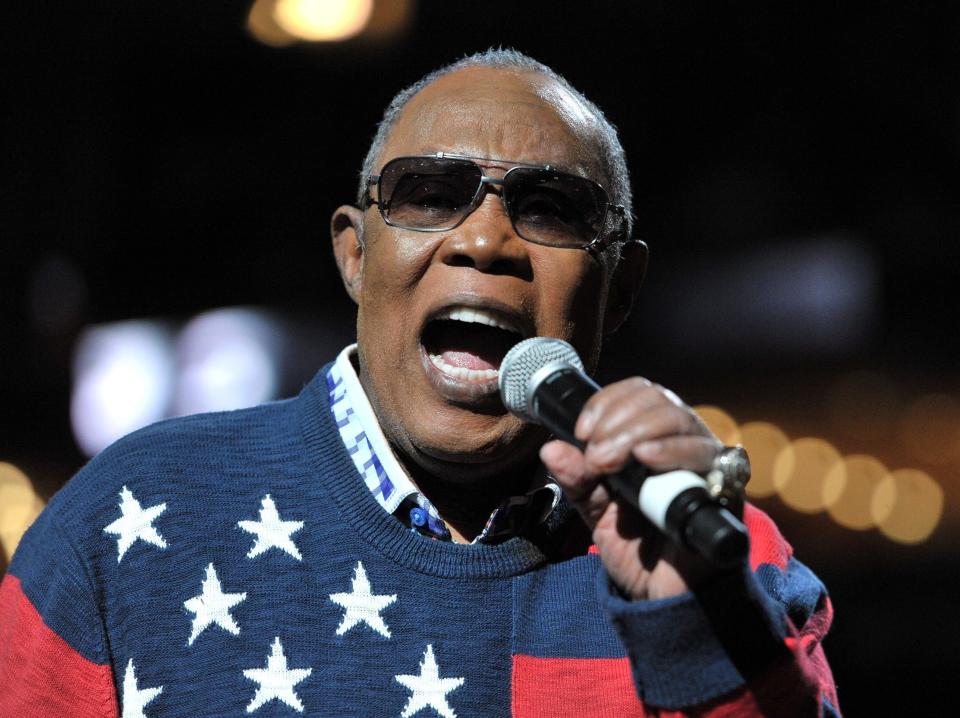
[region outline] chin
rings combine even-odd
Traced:
[[[481,421],[475,422],[462,417],[448,422],[439,419],[425,430],[396,443],[422,468],[439,477],[466,480],[478,479],[505,473],[536,461],[538,449],[547,438],[546,432],[539,427],[529,425],[510,415],[502,415],[496,418],[483,415],[473,415]],[[458,426],[458,436],[436,431],[439,426]]]

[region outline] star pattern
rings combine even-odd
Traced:
[[[196,638],[208,627],[212,624],[216,624],[233,635],[239,635],[240,629],[229,610],[246,599],[246,593],[223,593],[221,583],[212,562],[206,567],[206,576],[202,584],[202,591],[200,595],[191,598],[184,602],[184,607],[194,614],[191,632],[187,642],[188,646],[192,645]]]
[[[333,593],[329,597],[331,601],[345,609],[343,617],[336,631],[336,635],[340,636],[359,624],[364,623],[379,634],[387,638],[391,637],[390,631],[379,612],[397,600],[397,595],[377,595],[372,593],[371,586],[362,562],[358,561],[352,581],[352,592]]]
[[[287,660],[279,637],[276,637],[272,645],[266,668],[247,669],[243,671],[245,677],[259,684],[257,691],[246,709],[246,713],[252,713],[268,702],[275,699],[300,712],[304,712],[304,707],[293,688],[312,674],[312,668],[296,669],[288,668]]]
[[[163,692],[163,686],[151,688],[138,689],[133,659],[128,660],[123,682],[123,694],[122,701],[123,705],[122,718],[146,718],[144,711],[145,706]]]
[[[166,504],[162,503],[143,509],[138,501],[127,487],[123,486],[120,495],[121,499],[119,506],[122,516],[105,527],[102,531],[118,537],[118,564],[122,559],[125,553],[137,540],[141,540],[163,549],[167,548],[167,543],[161,535],[152,524],[166,509]]]
[[[238,522],[238,526],[243,530],[256,536],[256,541],[247,555],[248,558],[255,558],[272,548],[276,548],[285,552],[298,560],[303,560],[301,555],[291,536],[303,527],[304,521],[285,521],[281,520],[274,502],[268,493],[262,500],[259,515],[259,521],[242,520]]]
[[[431,644],[428,644],[420,665],[420,675],[396,675],[395,680],[412,691],[400,718],[408,718],[425,708],[432,708],[443,718],[456,718],[456,714],[447,701],[447,694],[463,685],[464,677],[452,678],[440,678],[439,671]]]

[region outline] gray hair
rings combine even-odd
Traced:
[[[466,57],[431,72],[398,93],[387,106],[362,166],[357,201],[362,207],[367,187],[367,178],[376,173],[376,164],[391,132],[406,105],[419,91],[440,78],[457,71],[472,68],[489,68],[537,73],[552,79],[573,95],[594,118],[602,168],[606,176],[605,185],[613,203],[623,205],[625,209],[627,237],[631,236],[633,224],[631,187],[625,154],[616,129],[599,108],[571,85],[566,79],[546,65],[514,49],[492,48]]]

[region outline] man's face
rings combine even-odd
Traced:
[[[361,238],[363,249],[354,295],[358,303],[358,337],[361,380],[388,437],[407,457],[429,471],[456,480],[486,477],[531,459],[544,435],[506,412],[500,401],[494,372],[508,347],[529,336],[554,336],[573,343],[589,368],[595,364],[599,350],[609,282],[608,269],[582,250],[540,246],[521,239],[514,230],[495,191],[489,193],[460,226],[448,231],[429,233],[388,227],[374,205],[364,212]],[[547,164],[603,182],[587,113],[563,88],[542,75],[509,73],[484,68],[456,72],[433,83],[409,101],[392,132],[376,168],[396,157],[444,152],[505,161],[479,162],[485,174],[500,177],[516,162]]]

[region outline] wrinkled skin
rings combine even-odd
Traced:
[[[546,444],[543,429],[524,424],[505,411],[491,387],[446,376],[428,361],[420,340],[425,325],[440,309],[456,304],[488,310],[522,328],[524,336],[553,336],[571,342],[591,370],[596,364],[603,335],[615,329],[625,318],[646,267],[646,247],[630,243],[616,267],[608,256],[599,262],[583,251],[539,246],[517,237],[496,193],[492,190],[462,225],[446,232],[426,233],[387,227],[374,205],[365,211],[349,206],[338,207],[332,222],[334,252],[346,289],[358,306],[359,377],[390,441],[409,474],[448,520],[456,540],[472,539],[503,496],[527,490],[537,472],[538,455],[577,506],[590,528],[608,572],[624,593],[635,598],[675,595],[707,570],[697,559],[652,537],[643,545],[644,521],[633,514],[623,515],[596,477],[620,468],[633,456],[656,469],[686,468],[700,472],[707,470],[720,445],[691,410],[670,393],[638,377],[606,387],[591,399],[577,425],[577,436],[588,443],[585,453],[557,440]],[[421,91],[409,102],[391,133],[377,167],[397,156],[445,152],[505,160],[482,164],[485,174],[500,176],[516,162],[551,164],[608,184],[597,161],[591,117],[564,88],[542,75],[477,68],[446,75]]]

